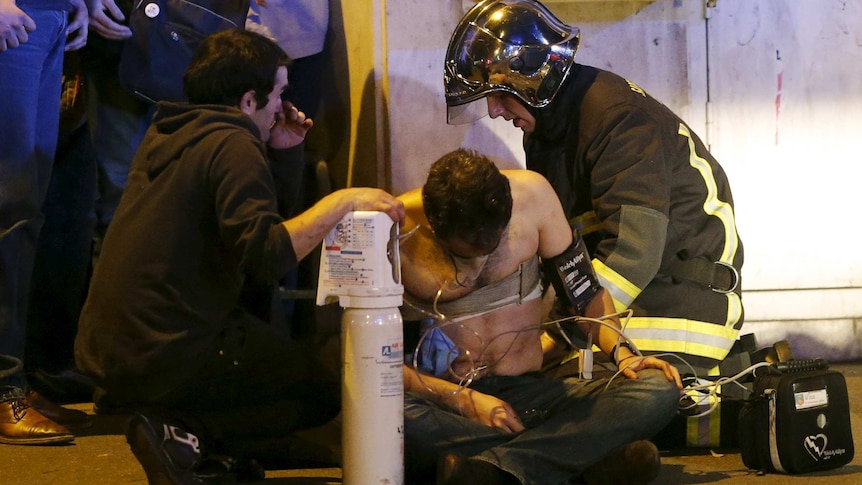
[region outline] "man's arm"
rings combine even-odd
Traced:
[[[400,224],[404,222],[405,214],[403,202],[383,190],[372,188],[349,188],[336,191],[324,197],[303,213],[282,223],[289,233],[295,254],[298,260],[303,258],[319,245],[326,235],[348,212],[357,210],[378,211],[387,213],[392,220]]]
[[[535,221],[538,238],[537,254],[542,258],[548,258],[560,255],[572,244],[573,236],[560,201],[549,182],[539,173],[528,170],[521,170],[514,173],[508,171],[504,172],[512,179],[517,178],[529,189],[526,193],[526,197],[519,203],[519,210],[525,210],[530,220]]]
[[[578,324],[585,334],[591,334],[593,341],[602,351],[616,361],[625,378],[638,379],[637,371],[646,368],[655,368],[663,371],[669,381],[674,381],[679,389],[683,388],[679,372],[674,366],[664,360],[652,357],[642,357],[635,354],[626,346],[617,346],[620,335],[617,331],[604,325],[579,320]],[[615,314],[614,304],[610,292],[603,287],[586,308],[585,316],[594,319]],[[618,318],[614,317],[603,321],[617,329],[621,328]]]
[[[524,427],[515,411],[508,403],[493,396],[481,393],[467,387],[463,388],[457,384],[422,373],[404,364],[404,390],[410,392],[421,395],[449,408],[454,412],[471,420],[487,426],[493,427],[505,432],[521,432]]]
[[[557,256],[567,249],[573,240],[573,235],[558,198],[546,180],[539,175],[535,174],[540,180],[530,182],[536,187],[533,204],[543,207],[536,215],[539,231],[539,256],[546,258]],[[636,379],[638,370],[646,368],[656,368],[662,370],[669,380],[676,382],[677,386],[682,389],[681,380],[677,369],[664,360],[650,357],[645,358],[637,356],[626,347],[617,348],[619,333],[603,325],[579,320],[580,329],[586,334],[592,335],[592,340],[602,351],[616,360],[627,378]],[[587,306],[584,316],[595,319],[617,313],[610,292],[603,288],[593,298]],[[559,350],[552,336],[544,334],[542,338],[543,350],[547,358]],[[604,321],[618,329],[621,325],[616,317]]]

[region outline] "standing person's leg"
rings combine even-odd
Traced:
[[[155,106],[136,97],[122,86],[117,75],[118,63],[117,52],[107,49],[85,52],[84,68],[86,78],[87,114],[96,160],[98,180],[98,198],[96,202],[95,255],[97,259],[101,241],[113,216],[127,181],[129,168],[139,145],[152,120]]]
[[[78,319],[86,292],[87,279],[91,262],[93,232],[95,223],[94,206],[96,190],[95,165],[88,128],[83,123],[70,131],[61,133],[48,192],[43,208],[45,222],[40,233],[32,278],[28,320],[26,364],[32,386],[49,397],[62,400],[92,399],[92,390],[83,385],[73,386],[60,377],[66,376],[70,381],[74,363],[73,346]]]
[[[27,12],[36,21],[39,28],[31,34],[27,42],[16,48],[0,53],[0,89],[4,94],[0,99],[0,106],[6,119],[0,132],[0,196],[0,293],[0,353],[23,359],[28,292],[37,240],[43,221],[41,208],[48,186],[59,127],[59,100],[64,41],[65,13],[54,11],[31,10]],[[16,376],[15,385],[24,385],[23,376]]]
[[[67,22],[65,11],[26,9],[26,13],[34,20],[38,28],[30,34],[27,42],[0,53],[0,108],[6,120],[0,130],[0,144],[3,148],[0,158],[0,353],[19,360],[24,358],[26,335],[26,314],[35,249],[43,219],[41,208],[49,182],[59,128],[61,75]],[[24,390],[27,381],[20,371],[0,379],[0,441],[7,443],[49,443],[70,441],[74,438],[65,428],[45,418],[37,412],[22,412],[30,406]]]

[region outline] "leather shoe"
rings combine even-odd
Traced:
[[[618,448],[597,463],[587,468],[583,475],[584,480],[588,484],[640,485],[651,483],[659,475],[660,467],[660,457],[658,449],[652,442],[645,440],[638,440]]]
[[[30,403],[30,405],[44,416],[53,421],[70,429],[78,429],[90,427],[93,422],[91,416],[83,411],[62,407],[49,400],[33,389],[28,389],[26,396]]]
[[[42,445],[68,443],[73,441],[74,437],[67,428],[47,418],[31,406],[26,394],[22,389],[16,387],[0,390],[0,443],[16,445]]]
[[[505,485],[518,483],[513,476],[507,473],[488,462],[464,457],[454,454],[445,454],[438,463],[436,485]]]

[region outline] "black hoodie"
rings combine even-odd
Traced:
[[[266,155],[266,148],[252,119],[238,109],[226,106],[159,103],[153,123],[142,142],[131,166],[127,186],[106,236],[80,322],[76,345],[76,361],[81,370],[97,378],[102,386],[121,395],[146,393],[152,396],[171,389],[197,369],[200,354],[238,317],[239,292],[246,278],[273,283],[296,264],[296,256],[276,204],[276,194]]]

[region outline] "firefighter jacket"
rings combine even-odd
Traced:
[[[576,64],[550,106],[530,110],[536,117],[535,130],[524,138],[527,167],[544,175],[554,187],[572,224],[585,239],[601,284],[612,293],[617,311],[632,309],[633,313],[624,331],[644,353],[674,352],[699,369],[711,369],[726,356],[736,340],[743,320],[739,274],[743,263],[743,247],[736,230],[732,196],[726,174],[701,141],[679,117],[632,82],[607,71]]]

